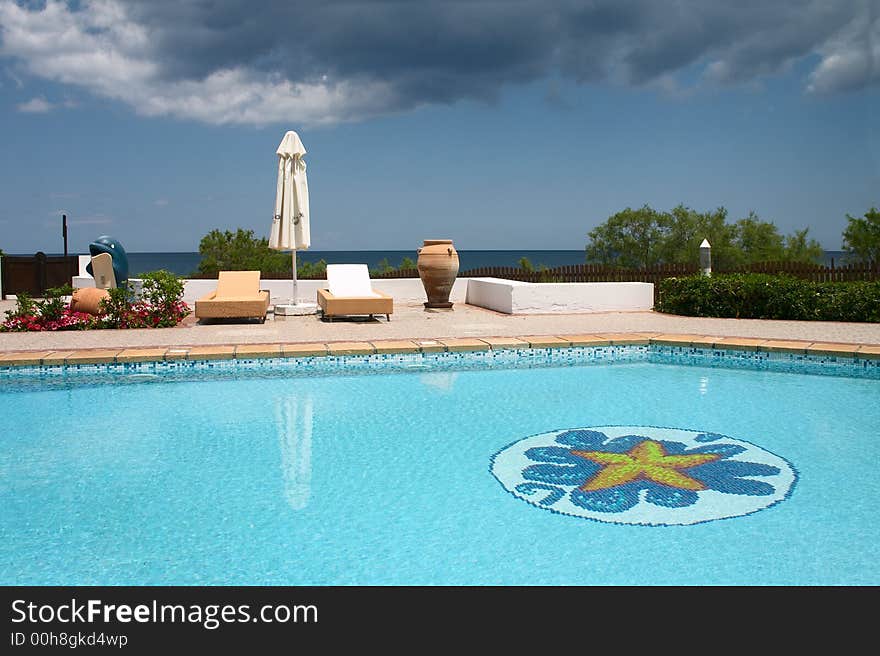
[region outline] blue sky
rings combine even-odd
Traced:
[[[666,210],[680,203],[705,211],[723,204],[735,220],[753,210],[786,233],[805,226],[827,249],[839,249],[846,213],[860,215],[880,202],[880,1],[755,3],[687,2],[375,2],[275,3],[219,2],[207,13],[204,3],[150,2],[0,2],[0,248],[17,254],[61,249],[60,214],[68,213],[73,252],[103,233],[114,236],[130,251],[193,251],[209,229],[246,227],[266,236],[274,207],[277,146],[286,130],[298,131],[307,149],[313,250],[416,249],[424,238],[453,238],[459,249],[583,249],[588,231],[619,209],[647,204]]]

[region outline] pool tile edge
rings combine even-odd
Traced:
[[[0,368],[11,370],[20,367],[59,367],[92,364],[118,364],[172,361],[252,360],[278,358],[387,355],[442,352],[457,353],[509,350],[513,351],[567,348],[599,348],[613,346],[641,346],[692,349],[710,349],[758,353],[841,358],[852,360],[880,360],[880,345],[729,337],[681,334],[635,333],[596,333],[535,336],[499,337],[422,338],[347,342],[216,345],[196,346],[24,351],[0,352]]]

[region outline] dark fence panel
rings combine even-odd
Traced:
[[[47,289],[71,284],[72,278],[79,273],[78,256],[47,256],[41,251],[32,256],[3,256],[0,260],[2,283],[2,294],[4,299],[9,294],[14,295],[24,293],[37,297],[43,296]]]
[[[871,281],[880,279],[880,263],[864,263],[839,266],[824,266],[806,263],[794,262],[764,262],[741,267],[729,272],[748,273],[784,274],[817,282]],[[718,273],[725,273],[728,271],[721,271]]]
[[[664,264],[642,269],[630,269],[603,265],[581,264],[528,271],[518,267],[495,266],[474,268],[460,271],[457,277],[493,277],[532,282],[612,282],[617,281],[658,282],[667,277],[692,275],[699,272],[698,265],[682,264]],[[858,264],[828,267],[794,262],[764,262],[727,270],[714,269],[714,273],[754,273],[785,274],[816,281],[880,280],[880,264]],[[375,279],[419,278],[418,270],[414,268],[370,275]],[[291,279],[291,272],[262,272],[262,279]],[[217,274],[192,274],[189,278],[216,279]],[[325,279],[323,275],[300,276],[300,279]]]

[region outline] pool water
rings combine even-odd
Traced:
[[[880,499],[880,380],[636,362],[527,369],[445,370],[365,375],[254,375],[128,378],[108,375],[105,383],[78,384],[75,375],[62,385],[18,387],[12,378],[0,384],[0,584],[286,584],[504,584],[879,584],[880,579],[878,503]],[[510,493],[492,473],[493,456],[521,439],[562,429],[619,426],[669,427],[719,434],[754,445],[789,464],[798,477],[783,500],[751,514],[685,525],[636,526],[551,512]]]

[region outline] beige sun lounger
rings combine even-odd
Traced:
[[[260,289],[260,271],[220,271],[216,290],[196,301],[195,310],[196,317],[200,319],[212,319],[249,318],[265,320],[269,304],[269,291]]]
[[[318,289],[317,294],[318,303],[322,310],[324,317],[330,320],[335,317],[348,316],[385,314],[388,322],[393,311],[393,296],[372,289],[367,264],[335,264],[326,266],[328,289]]]

